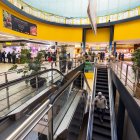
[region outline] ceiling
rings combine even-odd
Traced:
[[[21,0],[32,6],[43,11],[44,11],[57,15],[67,17],[87,17],[87,11],[88,1],[90,0]],[[125,11],[136,7],[140,5],[140,0],[97,0],[97,16],[101,16],[108,15],[116,13],[123,11]],[[94,1],[96,0],[91,0]]]

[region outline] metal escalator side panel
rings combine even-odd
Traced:
[[[113,89],[112,85],[111,76],[111,72],[109,68],[108,70],[108,81],[109,95],[109,103],[110,113],[111,127],[111,136],[112,140],[117,140],[117,135],[116,122],[115,115],[114,104],[113,91],[112,87]]]
[[[93,93],[92,93],[90,97],[89,95],[89,113],[88,120],[87,131],[86,140],[91,140],[92,138],[92,134],[93,126],[94,116],[93,118],[94,114],[94,108],[93,103],[94,105],[94,100],[96,92],[96,85],[97,73],[97,69],[98,68],[94,67],[94,76],[93,89]]]

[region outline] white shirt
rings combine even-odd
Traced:
[[[98,108],[105,109],[107,105],[107,101],[105,97],[105,96],[102,95],[101,97],[97,96],[95,98],[95,103],[97,107]]]

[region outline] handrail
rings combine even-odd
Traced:
[[[0,84],[0,90],[4,89],[5,88],[13,85],[23,81],[27,80],[31,78],[45,73],[51,71],[57,71],[61,76],[65,77],[65,75],[63,73],[56,69],[48,69],[46,70],[32,74],[24,77],[13,80],[3,84]]]
[[[87,131],[86,140],[92,140],[92,135],[93,123],[94,109],[94,105],[93,104],[96,92],[96,85],[97,73],[97,69],[98,68],[94,67],[94,80],[93,84],[94,82],[93,87],[93,93],[90,97],[89,109],[89,113],[88,122]]]
[[[62,94],[64,90],[77,78],[82,72],[80,71],[76,73],[70,80],[66,82],[66,84],[59,89],[58,88],[57,93],[51,96],[50,101],[51,104],[54,104],[61,95],[61,92]]]
[[[27,134],[29,133],[36,124],[34,124],[34,121],[36,121],[36,118],[38,123],[39,120],[37,118],[40,116],[42,116],[42,112],[44,114],[43,112],[45,111],[45,114],[47,110],[48,112],[48,108],[49,110],[51,106],[49,106],[50,100],[47,100],[44,104],[37,109],[29,118],[24,121],[24,123],[19,126],[8,138],[5,139],[8,140],[17,140],[21,138],[22,133],[25,133],[26,135],[24,135],[25,138]],[[28,133],[26,132],[26,133],[24,132],[27,131],[27,128],[28,130],[29,128]],[[32,124],[33,126],[30,128],[30,127]]]
[[[83,73],[80,71],[79,71],[68,81],[67,81],[65,85],[57,91],[56,92],[54,96],[53,96],[42,105],[28,118],[27,117],[27,121],[26,119],[25,122],[14,131],[6,140],[18,140],[19,138],[22,139],[26,137],[29,133],[32,130],[39,121],[38,116],[41,120],[40,114],[42,117],[44,114],[47,113],[45,110],[47,109],[47,111],[49,110],[61,95],[66,88],[81,74]],[[26,129],[27,129],[29,128],[28,132],[25,133]],[[22,138],[21,135],[23,133],[25,134]],[[34,120],[36,123],[36,124],[34,124]],[[45,113],[44,112],[42,111],[45,111]],[[47,107],[48,105],[48,109]],[[43,115],[41,114],[43,113]],[[36,119],[37,121],[35,121]],[[32,124],[32,128],[31,126]]]
[[[108,84],[109,92],[109,103],[110,113],[111,127],[111,136],[112,140],[117,140],[117,134],[116,123],[115,114],[114,103],[113,92],[112,87],[113,89],[111,79],[111,73],[109,68],[108,70],[108,82],[109,86]]]

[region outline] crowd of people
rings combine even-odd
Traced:
[[[0,63],[6,63],[6,62],[15,64],[18,59],[19,59],[20,53],[19,52],[17,53],[16,54],[14,50],[11,54],[10,52],[6,53],[5,51],[1,52],[0,50]]]

